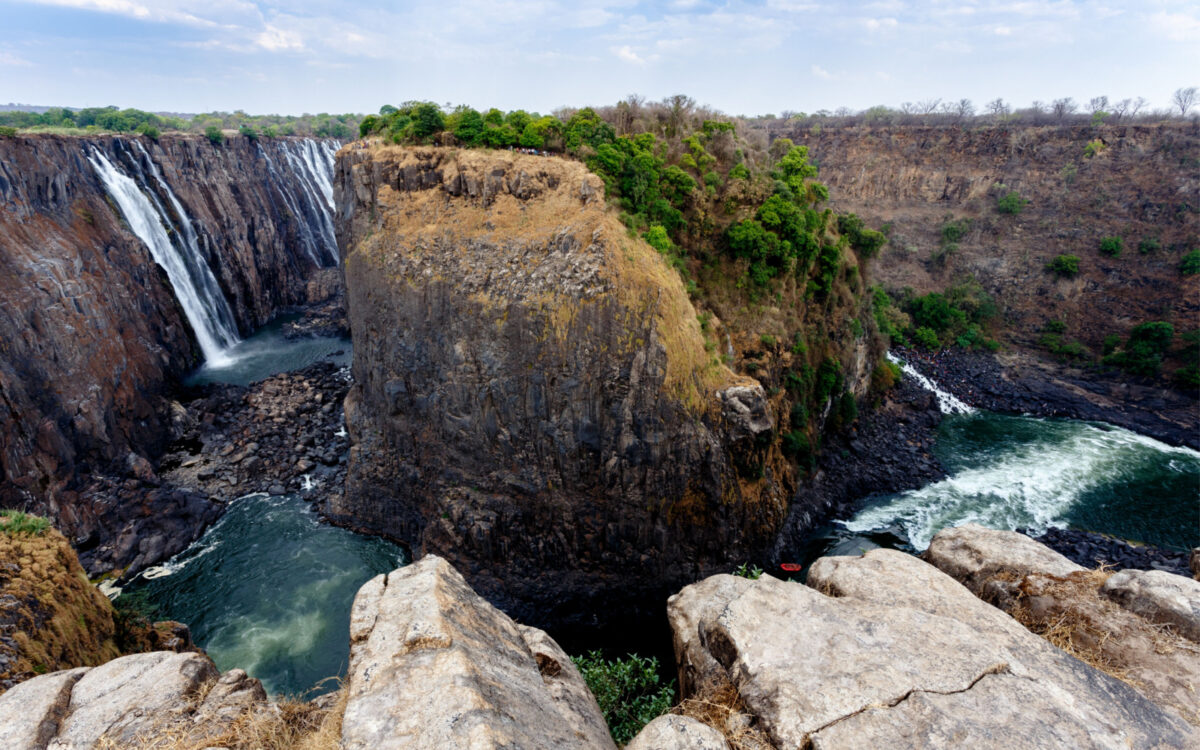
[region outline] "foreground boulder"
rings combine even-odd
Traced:
[[[718,685],[732,686],[776,747],[851,748],[1060,748],[1187,748],[1200,744],[1200,732],[1129,687],[1049,645],[933,567],[913,557],[891,550],[874,550],[859,558],[824,558],[813,565],[808,586],[765,577],[755,581],[720,575],[684,589],[668,603],[685,698]]]
[[[924,556],[934,565],[961,581],[982,598],[1009,613],[1027,627],[1084,660],[1135,685],[1148,698],[1179,713],[1190,722],[1200,727],[1200,646],[1195,638],[1200,632],[1200,582],[1162,571],[1090,571],[1065,561],[1054,551],[1023,535],[969,524],[937,533]]]
[[[476,594],[447,562],[433,555],[365,583],[358,593],[351,613],[351,656],[342,739],[345,750],[389,750],[445,747],[498,748],[615,748],[597,704],[569,657],[542,631],[520,626]]]
[[[209,657],[198,653],[152,652],[121,657],[98,667],[73,669],[41,676],[18,685],[0,697],[0,746],[8,750],[89,750],[97,747],[118,750],[155,747],[165,738],[173,738],[184,747],[203,747],[207,740],[218,740],[243,713],[264,705],[267,698],[260,683],[236,669],[220,676]]]

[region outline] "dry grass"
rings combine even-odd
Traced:
[[[287,698],[243,712],[226,727],[218,728],[192,726],[185,716],[165,727],[156,727],[150,736],[140,736],[128,744],[119,744],[106,737],[98,743],[97,750],[203,750],[210,747],[226,748],[230,750],[336,750],[340,743],[342,723],[349,692],[342,687],[327,709],[296,698]]]
[[[754,724],[754,718],[749,712],[733,684],[727,684],[713,691],[705,698],[694,697],[685,700],[671,709],[671,713],[692,718],[720,732],[732,750],[773,750],[773,746],[763,731]]]

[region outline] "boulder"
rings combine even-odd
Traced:
[[[73,686],[87,672],[88,668],[77,668],[44,675],[16,686],[0,696],[0,746],[8,750],[42,750],[58,731],[59,724],[67,710]]]
[[[1185,638],[1200,643],[1200,582],[1162,571],[1122,570],[1110,576],[1100,590],[1103,594],[1124,608],[1153,622],[1172,626]]]
[[[366,582],[357,594],[351,613],[351,654],[347,688],[349,693],[341,737],[345,750],[450,747],[615,748],[596,703],[572,662],[548,636],[531,628],[523,628],[476,594],[446,561],[430,555],[415,563]]]
[[[765,577],[756,581],[707,580],[683,590],[668,608],[678,647],[682,642],[691,663],[707,664],[697,651],[712,659],[777,747],[972,747],[1185,748],[1200,744],[1200,732],[1129,687],[1050,646],[928,564],[893,550],[873,550],[861,558],[821,559],[812,568],[809,587]],[[681,635],[682,627],[695,627],[695,634]]]
[[[1189,557],[1189,567],[1195,580],[1200,580],[1200,547],[1196,547],[1191,550]]]
[[[729,750],[729,745],[718,731],[693,718],[668,714],[660,716],[650,722],[626,745],[624,750]]]
[[[1022,574],[1035,571],[1056,575],[1065,575],[1085,569],[1042,544],[1022,534],[985,528],[977,524],[969,523],[961,526],[944,529],[936,534],[922,558],[979,594],[986,581],[1002,570],[1007,574]]]

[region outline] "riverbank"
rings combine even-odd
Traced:
[[[1200,404],[1194,395],[1162,387],[1151,381],[1126,377],[1116,378],[1110,372],[1090,371],[1041,360],[1027,354],[1008,352],[998,354],[954,348],[929,353],[911,349],[895,348],[897,354],[943,388],[971,406],[996,412],[1105,422],[1143,434],[1169,444],[1200,450]]]

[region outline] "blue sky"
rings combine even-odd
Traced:
[[[957,2],[824,2],[820,0],[528,0],[422,0],[386,3],[315,0],[282,3],[241,0],[0,0],[0,102],[90,106],[113,104],[159,111],[245,110],[254,113],[373,112],[383,103],[415,99],[547,112],[559,106],[612,103],[634,92],[655,100],[679,92],[733,115],[897,105],[907,101],[970,98],[979,106],[997,96],[1022,107],[1034,100],[1145,97],[1152,107],[1166,107],[1175,88],[1200,84],[1200,4],[1194,0],[1111,2],[1028,0]]]

